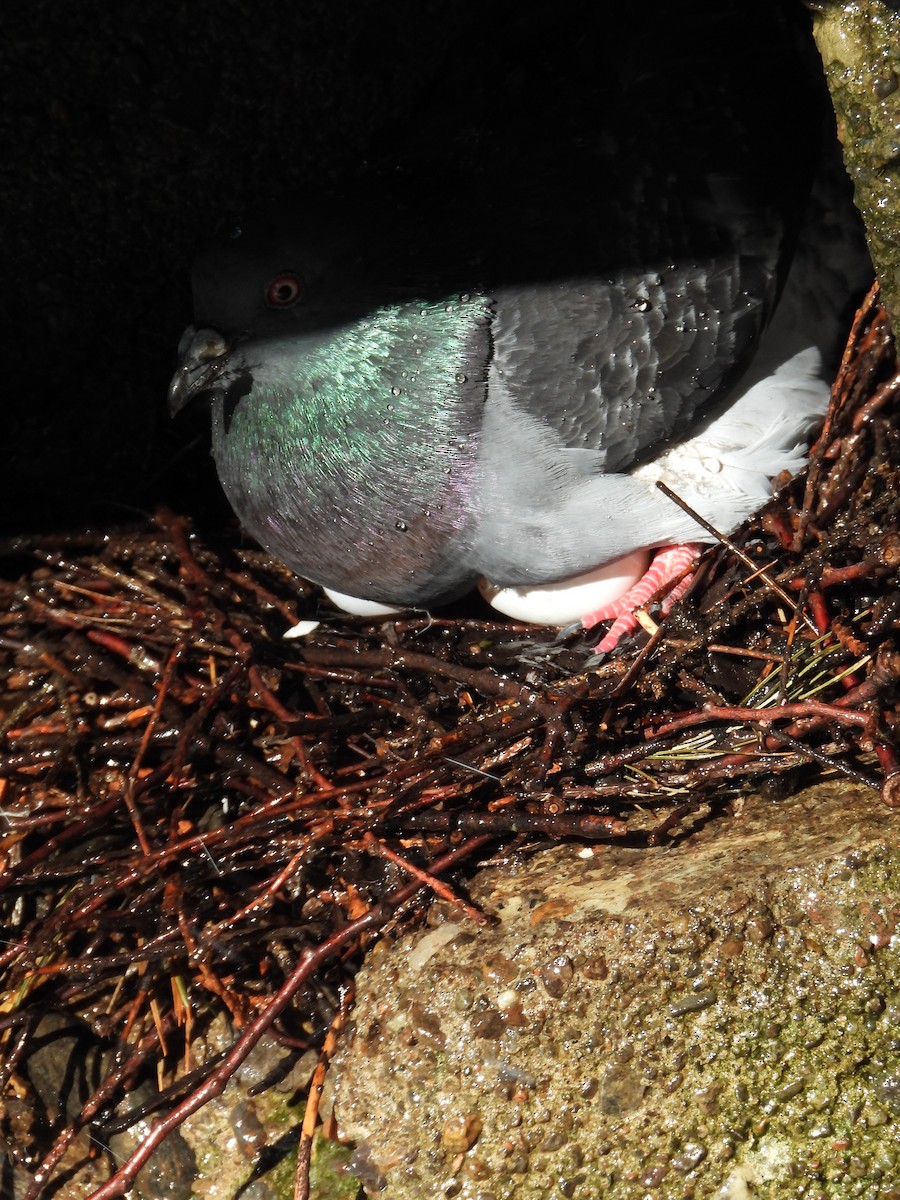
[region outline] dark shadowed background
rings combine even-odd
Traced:
[[[703,91],[691,44],[679,44],[672,11],[709,12],[707,52],[727,60],[737,43],[756,37],[768,5],[624,5],[629,17],[604,4],[439,3],[434,0],[307,0],[292,4],[166,0],[36,0],[7,6],[0,20],[0,70],[3,86],[0,195],[3,223],[3,469],[0,473],[0,529],[7,534],[99,523],[129,524],[164,501],[213,524],[226,514],[209,457],[205,418],[170,425],[164,402],[180,333],[191,317],[189,273],[193,250],[204,234],[234,223],[243,207],[289,191],[332,194],[363,186],[408,198],[446,184],[471,206],[492,174],[515,173],[535,150],[572,161],[596,131],[596,105],[613,100],[623,79],[653,92],[655,62],[669,57],[674,78]],[[767,87],[769,51],[764,37],[747,61],[758,61],[760,88]],[[670,86],[657,100],[661,118],[679,106]]]

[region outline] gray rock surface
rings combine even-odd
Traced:
[[[649,850],[560,846],[510,869],[486,869],[471,888],[476,900],[499,919],[494,928],[478,932],[447,908],[436,908],[429,927],[376,950],[359,977],[355,1021],[335,1062],[335,1109],[344,1135],[357,1141],[356,1161],[369,1192],[390,1200],[459,1197],[463,1200],[687,1198],[900,1197],[900,938],[900,819],[867,790],[828,783],[779,804],[752,795],[732,816],[719,815],[674,847]]]
[[[815,5],[814,31],[837,117],[839,137],[843,145],[846,167],[854,183],[856,203],[865,221],[870,249],[882,287],[882,298],[896,328],[900,315],[900,148],[900,9],[890,0],[851,0]]]

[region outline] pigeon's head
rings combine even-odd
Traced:
[[[348,294],[348,284],[360,273],[361,257],[356,251],[362,235],[354,225],[328,213],[282,201],[257,211],[228,233],[213,239],[202,249],[195,262],[192,279],[195,321],[199,325],[208,325],[232,333],[248,333],[258,337],[277,336],[300,325],[313,328],[320,319],[332,321],[341,296]]]
[[[257,213],[232,235],[216,239],[197,258],[193,276],[195,322],[184,333],[169,398],[173,414],[200,395],[210,400],[213,455],[222,486],[244,527],[298,574],[342,594],[385,604],[411,604],[464,591],[475,576],[463,553],[474,519],[479,436],[487,388],[492,310],[489,299],[474,290],[449,288],[423,267],[422,242],[374,217],[364,205],[327,214],[291,204]]]
[[[342,226],[324,213],[304,213],[280,203],[263,209],[230,232],[212,239],[199,253],[193,271],[194,324],[185,331],[179,347],[179,367],[170,386],[169,407],[173,416],[197,396],[240,392],[241,380],[248,375],[247,345],[253,342],[277,343],[300,333],[333,326],[352,314],[341,312],[348,307],[342,296],[355,293],[346,284],[360,272],[360,257],[354,249],[359,239],[349,237]]]

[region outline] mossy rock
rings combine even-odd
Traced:
[[[355,1022],[336,1061],[336,1114],[367,1170],[366,1185],[384,1200],[458,1197],[462,1200],[642,1199],[831,1197],[900,1198],[900,967],[897,926],[900,915],[900,819],[870,790],[829,784],[777,804],[753,795],[738,812],[709,821],[676,847],[648,850],[560,846],[516,867],[486,870],[473,885],[474,899],[499,919],[494,927],[480,932],[448,908],[436,909],[430,927],[374,952],[359,978]]]

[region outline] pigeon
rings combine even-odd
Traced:
[[[184,333],[169,398],[173,414],[199,396],[210,402],[213,455],[222,486],[244,529],[300,576],[322,586],[340,608],[368,614],[436,607],[477,587],[499,610],[515,618],[561,625],[616,620],[597,649],[608,650],[635,625],[631,610],[688,569],[709,531],[655,486],[660,480],[715,528],[727,534],[766,502],[774,475],[801,469],[806,447],[829,402],[828,378],[848,297],[869,270],[847,199],[828,165],[814,187],[815,155],[797,151],[796,130],[752,135],[724,102],[700,121],[699,141],[647,150],[655,111],[643,118],[629,99],[605,133],[599,126],[579,172],[559,160],[495,178],[482,192],[423,191],[412,200],[364,192],[318,205],[306,194],[267,205],[201,251],[193,273],[194,322]],[[723,123],[714,142],[706,126],[717,116]]]

